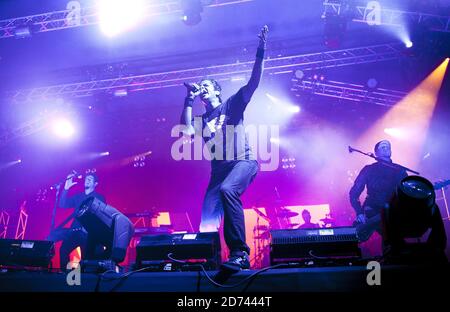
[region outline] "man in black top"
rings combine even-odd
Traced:
[[[84,192],[76,194],[68,198],[68,193],[70,188],[77,184],[73,179],[75,175],[72,173],[68,175],[59,202],[59,206],[62,208],[72,208],[79,209],[82,203],[89,198],[96,198],[106,203],[104,196],[96,192],[95,189],[98,184],[98,176],[92,172],[85,175],[84,186]],[[87,250],[87,242],[88,236],[86,231],[76,219],[74,219],[69,230],[64,236],[60,251],[60,261],[61,269],[65,269],[68,262],[70,261],[69,256],[73,249],[80,247],[84,258]]]
[[[248,255],[250,250],[246,243],[245,232],[244,213],[240,197],[255,177],[258,170],[258,165],[248,143],[248,139],[243,127],[243,115],[246,107],[259,84],[262,74],[268,27],[264,25],[259,36],[259,44],[251,76],[247,84],[225,102],[220,98],[221,88],[217,81],[210,79],[204,79],[198,84],[185,84],[187,88],[187,94],[180,122],[186,126],[184,131],[185,135],[201,135],[209,149],[211,160],[211,178],[204,199],[201,218],[200,231],[205,232],[218,231],[222,218],[224,219],[224,237],[227,245],[230,250],[230,259],[222,265],[231,270],[249,269],[250,265]],[[207,112],[193,122],[192,113],[192,107],[194,100],[198,95],[205,106]]]
[[[366,236],[363,241],[369,239],[370,235],[376,230],[382,236],[381,225],[381,219],[380,215],[382,210],[388,207],[389,203],[402,179],[408,176],[404,169],[395,166],[391,166],[391,145],[389,141],[384,140],[377,143],[374,149],[375,155],[380,161],[364,167],[359,174],[356,179],[353,186],[350,191],[350,202],[356,213],[356,221],[366,229],[361,237]],[[366,186],[367,190],[367,196],[362,206],[360,202],[359,197]]]

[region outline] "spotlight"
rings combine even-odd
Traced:
[[[203,11],[203,6],[201,0],[181,0],[181,5],[183,13],[182,19],[185,24],[189,26],[191,26],[196,25],[200,23],[202,19],[201,14]]]
[[[433,184],[425,178],[418,176],[408,176],[401,181],[391,202],[388,208],[383,211],[383,222],[385,237],[384,237],[386,249],[384,255],[388,262],[394,263],[398,262],[403,263],[421,263],[425,262],[444,263],[448,263],[444,252],[446,245],[446,236],[444,226],[439,208],[435,201],[435,194]],[[420,239],[430,228],[431,230],[426,243],[408,243],[406,239]]]
[[[368,78],[367,85],[368,87],[372,89],[376,88],[378,84],[378,81],[374,78],[370,78],[369,80]]]
[[[100,28],[105,35],[112,37],[132,28],[142,21],[144,17],[147,14],[144,0],[101,0],[99,3],[99,14]]]
[[[118,89],[114,91],[114,96],[117,97],[124,97],[128,95],[128,93],[126,89]]]
[[[270,140],[271,143],[278,144],[280,143],[280,139],[279,138],[271,137]]]
[[[293,113],[299,113],[301,110],[299,106],[294,105],[289,107],[288,106],[288,110]]]
[[[125,259],[127,248],[134,233],[134,227],[131,221],[123,214],[115,208],[104,203],[94,197],[87,199],[82,203],[77,212],[75,217],[88,232],[88,244],[87,253],[85,258],[89,260],[109,260],[117,264],[121,262]],[[99,246],[104,248],[96,248]]]
[[[303,71],[299,69],[295,70],[295,76],[296,78],[301,80],[302,79],[303,79],[305,75]]]
[[[56,135],[62,138],[68,138],[72,136],[74,134],[75,130],[71,122],[65,119],[58,119],[53,122],[52,129],[55,135]]]
[[[405,44],[406,48],[410,48],[413,47],[413,42],[411,41],[406,41]]]
[[[100,153],[100,156],[108,156],[111,154],[107,151],[105,152]]]
[[[31,31],[30,27],[26,26],[21,26],[23,27],[18,27],[14,29],[14,35],[18,38],[29,38],[33,35],[31,35]]]

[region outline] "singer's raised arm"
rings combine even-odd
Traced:
[[[266,38],[268,31],[268,27],[266,24],[261,30],[259,36],[259,43],[256,55],[256,59],[253,67],[251,76],[246,86],[242,87],[242,92],[244,100],[247,104],[249,102],[253,94],[259,85],[262,76],[263,70],[264,57],[266,46]]]

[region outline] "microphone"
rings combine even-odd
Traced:
[[[195,93],[199,91],[200,91],[201,88],[196,84],[192,83],[187,83],[185,82],[183,83],[188,90]]]
[[[355,150],[350,146],[348,146],[348,150],[350,154],[351,153]]]

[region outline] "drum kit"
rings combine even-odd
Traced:
[[[299,213],[290,210],[284,207],[281,207],[276,210],[276,214],[278,223],[278,228],[287,229],[295,229],[300,225],[297,223],[293,223],[290,219],[299,215]],[[257,215],[267,221],[270,225],[260,225],[258,221],[253,231],[255,233],[254,238],[256,240],[268,240],[270,237],[270,230],[276,227],[271,226],[272,220],[265,214],[255,207],[253,208]],[[325,218],[321,219],[322,227],[328,227],[333,225],[334,221],[328,214]]]

